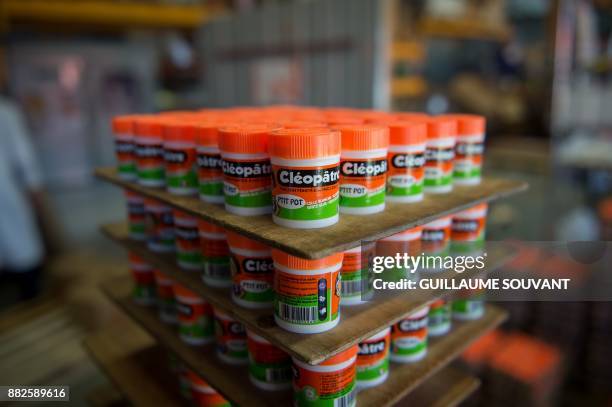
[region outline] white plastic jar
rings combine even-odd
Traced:
[[[325,128],[298,128],[296,129],[281,129],[273,132],[270,141],[270,151],[273,175],[273,221],[277,224],[291,228],[307,229],[327,227],[338,222],[339,216],[339,180],[340,138],[339,133]]]
[[[279,250],[272,249],[272,254],[275,268],[274,285],[275,294],[274,301],[274,315],[277,325],[286,330],[302,334],[323,332],[334,328],[340,320],[340,312],[339,307],[341,286],[340,281],[340,270],[342,266],[343,253],[338,253],[316,260],[305,259],[287,254]]]
[[[219,147],[222,159],[224,185],[225,209],[234,214],[244,216],[252,216],[268,214],[272,213],[272,182],[270,158],[268,151],[268,144],[269,134],[274,128],[263,125],[238,125],[219,128]]]
[[[274,391],[285,390],[291,387],[292,374],[291,363],[291,358],[288,354],[272,344],[265,339],[247,329],[247,336],[249,356],[249,376],[252,383],[257,387],[266,391]]]
[[[386,198],[388,202],[408,203],[417,202],[423,200],[425,154],[427,134],[427,125],[425,121],[408,121],[404,122],[393,122],[388,124],[390,135],[390,142],[388,158],[387,189]]]
[[[409,363],[416,362],[424,358],[427,354],[428,342],[428,320],[429,306],[425,306],[394,325],[393,324],[391,335],[391,353],[390,358],[393,362],[404,363]]]
[[[216,352],[218,357],[225,363],[235,365],[243,365],[248,363],[248,354],[246,330],[244,326],[222,310],[214,308],[215,326]]]
[[[299,407],[338,406],[355,407],[357,399],[356,374],[357,345],[356,345],[316,365],[311,365],[293,358],[293,363],[297,374],[294,375],[294,406]]]
[[[359,389],[369,388],[377,386],[387,380],[389,373],[390,335],[391,328],[389,327],[384,329],[380,332],[365,340],[359,344],[359,352],[357,358],[357,385]]]
[[[355,215],[366,215],[380,212],[385,209],[387,158],[389,142],[389,131],[387,127],[376,125],[344,125],[337,128],[341,132],[342,142],[340,176],[340,212]]]
[[[439,117],[427,120],[427,137],[425,157],[424,189],[425,193],[437,194],[450,192],[453,188],[453,176],[456,136],[457,131],[456,120]]]

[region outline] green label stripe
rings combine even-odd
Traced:
[[[125,174],[136,175],[137,171],[136,166],[134,162],[126,162],[122,163],[117,164],[117,171],[121,174]]]
[[[313,205],[306,205],[300,208],[292,209],[283,207],[274,202],[274,212],[279,218],[291,220],[317,220],[330,218],[338,215],[339,207],[339,200],[337,195],[331,199],[325,202]]]
[[[180,262],[201,265],[199,264],[203,264],[203,260],[201,252],[197,251],[191,251],[185,252],[177,251],[177,260]]]
[[[427,339],[423,341],[422,341],[415,345],[410,347],[404,347],[400,348],[396,346],[392,343],[391,350],[394,354],[399,355],[411,355],[419,353],[423,351],[427,348]]]
[[[452,312],[457,313],[468,314],[480,310],[484,305],[482,299],[478,298],[479,299],[461,300],[454,300],[452,303]]]
[[[484,249],[485,246],[483,233],[477,240],[469,241],[451,241],[451,250],[454,252],[459,252],[463,253],[470,252],[482,249]]]
[[[273,364],[257,363],[251,360],[249,364],[249,371],[252,377],[262,382],[279,384],[291,382],[292,378],[292,374],[291,363],[277,363]]]
[[[166,179],[168,187],[177,188],[198,188],[197,174],[193,171],[189,171],[185,173],[175,174],[166,173]]]
[[[307,387],[299,389],[294,393],[296,401],[296,405],[299,407],[305,406],[320,407],[335,407],[335,400],[346,395],[354,390],[356,381],[354,380],[344,388],[337,392],[332,394],[316,394],[315,389]],[[315,396],[314,400],[310,397]]]
[[[251,292],[243,290],[240,290],[240,295],[237,295],[237,297],[243,300],[251,302],[260,303],[271,303],[274,299],[274,292],[272,288],[262,292]]]
[[[137,172],[140,180],[165,180],[165,169],[162,165],[162,167],[144,168],[139,168]]]
[[[467,171],[462,171],[455,169],[453,173],[453,177],[457,179],[463,179],[476,178],[481,176],[481,169],[479,165],[478,167],[474,167]]]
[[[423,180],[421,179],[420,181],[408,187],[401,187],[393,186],[388,183],[386,193],[389,196],[409,196],[418,195],[423,193]]]
[[[360,367],[357,368],[357,380],[362,381],[367,381],[376,379],[382,376],[389,371],[389,355],[388,351],[386,357],[381,361],[383,362],[374,366]]]
[[[203,256],[203,260],[208,263],[216,265],[227,265],[229,268],[230,260],[228,256],[219,257]]]
[[[135,299],[151,299],[155,298],[156,294],[156,289],[155,285],[149,285],[135,284],[133,288],[132,294]]]
[[[145,235],[146,231],[146,224],[144,223],[138,223],[130,222],[129,227],[129,233],[132,235]]]
[[[240,207],[245,207],[254,208],[270,206],[272,205],[272,198],[271,191],[261,191],[249,193],[243,193],[235,195],[225,195],[225,202],[230,205]]]
[[[442,176],[437,178],[427,178],[427,176],[424,180],[424,186],[429,187],[438,186],[442,186],[451,185],[453,176],[452,174],[446,174]]]
[[[201,195],[214,196],[223,196],[223,181],[213,182],[204,182],[200,181],[199,186],[199,192]]]
[[[436,327],[445,325],[450,322],[451,314],[449,305],[445,305],[445,306],[431,310],[428,315],[428,327]]]
[[[219,351],[226,356],[233,359],[248,359],[248,350],[245,345],[245,349],[230,349],[229,347],[225,346],[218,346]]]
[[[362,291],[369,292],[371,287],[367,283],[368,273],[368,269],[363,269],[358,271],[348,272],[341,272],[341,281],[342,287],[341,296],[345,298],[358,297],[362,296]],[[350,294],[346,288],[348,286],[352,287]],[[359,287],[359,289],[355,288]]]
[[[347,197],[340,194],[340,205],[346,207],[366,207],[379,205],[384,203],[385,199],[385,188],[381,188],[374,192],[369,191],[366,195],[358,197]]]
[[[214,327],[212,319],[207,317],[203,317],[192,323],[179,322],[179,332],[181,336],[190,337],[195,339],[206,338],[211,338],[214,334]]]

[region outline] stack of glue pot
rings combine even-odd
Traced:
[[[120,116],[113,119],[119,174],[122,178],[150,188],[165,188],[170,193],[225,206],[226,211],[242,216],[271,215],[274,222],[286,228],[312,229],[333,226],[343,214],[368,216],[385,210],[386,201],[409,206],[423,199],[424,194],[451,194],[454,184],[477,186],[480,182],[485,130],[484,118],[472,115],[448,115],[432,117],[421,113],[389,113],[365,110],[268,107]],[[296,257],[135,193],[126,190],[130,237],[144,241],[153,252],[175,252],[177,264],[187,272],[200,272],[206,286],[227,288],[237,307],[269,308],[281,329],[302,334],[318,333],[333,329],[340,320],[340,307],[362,304],[366,264],[362,253],[393,251],[396,246],[413,253],[444,254],[452,248],[466,250],[485,241],[486,204],[393,235],[367,247],[361,247],[314,260]],[[157,305],[161,321],[177,325],[181,339],[196,347],[216,341],[216,354],[224,363],[248,365],[251,381],[265,392],[293,387],[296,406],[355,405],[357,389],[383,384],[389,373],[389,362],[414,363],[426,356],[428,336],[445,335],[451,328],[451,319],[478,319],[483,313],[482,293],[466,293],[452,302],[440,298],[365,341],[314,366],[292,358],[265,339],[248,330],[221,309],[214,309],[207,301],[131,253],[130,264],[134,279],[134,301],[144,305]],[[230,404],[201,378],[176,361],[173,365],[180,377],[185,396],[204,406]]]

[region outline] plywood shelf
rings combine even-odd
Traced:
[[[122,187],[150,197],[158,199],[173,207],[181,209],[211,222],[292,254],[307,258],[320,258],[330,254],[359,246],[362,241],[372,241],[380,239],[409,228],[429,222],[441,216],[452,214],[476,204],[490,201],[511,195],[526,189],[528,185],[521,181],[491,178],[484,178],[480,186],[456,187],[452,193],[444,195],[428,196],[421,202],[408,205],[388,203],[385,212],[368,216],[342,215],[338,224],[327,228],[312,230],[301,230],[282,227],[273,223],[270,216],[243,217],[231,214],[224,210],[222,206],[204,203],[193,197],[183,197],[170,194],[162,189],[155,189],[141,186],[135,183],[123,181],[118,177],[114,168],[101,168],[95,171],[98,177]]]
[[[471,343],[483,334],[499,325],[506,317],[506,312],[489,305],[485,314],[480,320],[468,322],[456,323],[449,335],[431,340],[428,354],[422,361],[412,364],[391,364],[391,372],[388,380],[381,386],[360,392],[358,396],[358,406],[390,406],[405,398],[405,401],[419,400],[428,405],[446,405],[458,402],[472,392],[478,385],[478,381],[453,370],[443,369]],[[105,287],[106,294],[140,325],[144,328],[163,346],[173,352],[232,402],[241,405],[291,405],[291,392],[272,393],[259,391],[252,386],[247,377],[247,369],[225,365],[216,358],[212,346],[197,348],[188,345],[181,341],[173,328],[159,321],[154,309],[136,305],[129,297],[129,287],[118,284],[110,284]],[[123,332],[123,336],[130,336],[130,332]]]
[[[354,345],[371,336],[433,300],[449,293],[451,290],[411,290],[392,296],[377,298],[362,305],[342,308],[340,324],[332,330],[318,334],[300,335],[283,330],[274,323],[272,310],[256,310],[243,308],[236,305],[231,300],[229,290],[211,288],[202,282],[199,273],[187,272],[177,266],[174,254],[160,254],[149,251],[144,243],[129,239],[127,227],[124,223],[102,226],[103,233],[127,249],[137,254],[172,278],[196,292],[216,307],[223,309],[255,332],[281,348],[293,356],[308,363],[315,364]],[[488,271],[512,258],[513,251],[505,246],[494,246],[488,253]],[[436,277],[455,278],[460,279],[468,276],[450,272],[437,274]],[[117,284],[122,284],[127,293],[130,286],[130,281],[120,280]]]

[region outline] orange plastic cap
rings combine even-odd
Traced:
[[[457,131],[458,135],[466,136],[473,135],[481,134],[485,133],[486,123],[484,116],[468,114],[451,114],[440,116],[446,118],[453,119],[457,121]]]
[[[274,131],[271,135],[269,148],[271,156],[280,157],[288,159],[311,159],[327,157],[340,154],[340,136],[339,132],[324,128],[296,128],[292,129],[287,128]]]
[[[384,126],[368,124],[362,125],[346,125],[335,127],[341,132],[341,138],[342,150],[357,150],[359,151],[388,148],[389,142],[389,129]]]
[[[172,209],[173,215],[175,219],[194,220],[198,219],[196,217],[185,212],[177,209]]]
[[[427,124],[423,121],[396,121],[387,123],[389,130],[390,145],[414,145],[423,144],[427,138]]]
[[[156,138],[162,138],[163,134],[162,123],[165,119],[158,117],[154,115],[142,115],[134,118],[134,131],[137,136]]]
[[[117,116],[112,119],[112,129],[115,134],[130,134],[134,133],[134,120],[139,116],[135,115],[125,115],[121,116]]]
[[[225,123],[212,121],[205,123],[199,123],[195,125],[196,143],[201,146],[218,146],[219,140],[219,128],[227,124]]]
[[[177,141],[178,142],[188,142],[195,143],[195,128],[194,124],[180,120],[174,117],[166,121],[163,121],[161,125],[162,125],[164,141],[167,142]]]
[[[396,119],[404,121],[422,120],[426,120],[430,118],[430,116],[424,113],[418,112],[398,112],[394,115]]]
[[[327,359],[319,364],[319,366],[327,366],[334,365],[349,361],[357,355],[358,351],[358,346],[354,345],[348,349],[339,353],[338,354]]]
[[[330,116],[332,117],[327,117],[327,121],[328,125],[332,126],[349,125],[355,125],[362,124],[364,123],[364,119],[359,117],[353,116]]]
[[[203,387],[207,387],[214,390],[209,384],[208,382],[207,382],[193,371],[190,368],[187,372],[187,376],[189,380],[193,386]]]
[[[267,245],[246,237],[242,235],[228,230],[227,232],[227,238],[229,246],[233,248],[262,251],[263,250],[271,250]]]
[[[215,233],[225,233],[225,229],[223,227],[215,225],[215,224],[202,220],[198,220],[198,228],[200,232]]]
[[[172,288],[173,288],[174,295],[178,297],[179,296],[187,298],[196,299],[202,299],[201,297],[181,284],[175,283]]]
[[[275,128],[268,125],[233,125],[219,128],[219,147],[221,151],[242,154],[251,154],[266,153],[268,148],[269,135]]]
[[[308,128],[326,128],[329,126],[324,122],[319,121],[299,120],[287,120],[283,121],[278,121],[279,126],[287,129]]]
[[[457,133],[457,120],[439,116],[441,117],[432,118],[427,121],[428,134],[427,132],[428,139],[436,139],[450,137],[456,137]]]
[[[146,262],[144,259],[133,252],[129,252],[128,257],[129,258],[129,262],[134,263],[142,263],[146,264]]]
[[[282,251],[276,249],[272,249],[272,255],[274,262],[291,269],[304,270],[315,270],[334,266],[342,262],[344,254],[343,252],[336,253],[322,258],[313,260],[311,259],[306,259],[288,254]]]

